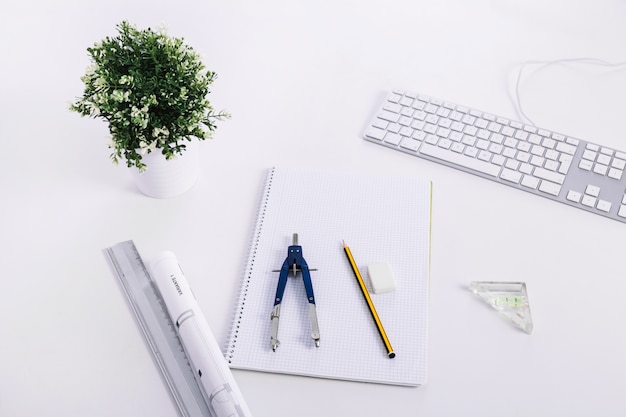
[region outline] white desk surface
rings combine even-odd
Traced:
[[[517,118],[509,93],[516,66],[524,61],[590,57],[620,62],[624,57],[626,3],[617,0],[587,1],[557,0],[326,1],[308,2],[272,1],[22,1],[0,5],[0,196],[0,318],[0,416],[136,416],[169,417],[176,414],[118,286],[100,250],[122,240],[133,239],[146,259],[167,248],[177,254],[220,343],[225,341],[246,256],[264,173],[269,166],[278,165],[418,175],[434,181],[429,381],[420,389],[240,371],[233,372],[255,416],[490,416],[617,416],[626,414],[626,308],[625,225],[372,144],[361,139],[363,130],[387,89],[406,88],[512,118]],[[66,105],[83,91],[80,79],[88,63],[86,47],[114,32],[114,25],[125,18],[141,27],[165,24],[172,35],[184,37],[219,75],[210,95],[213,104],[234,114],[202,148],[203,172],[195,188],[177,199],[157,200],[138,194],[125,168],[109,164],[105,124],[70,113]],[[539,126],[626,150],[623,123],[626,70],[554,65],[531,76],[521,89],[525,109]],[[521,280],[527,282],[535,326],[532,336],[517,330],[467,291],[471,280]]]

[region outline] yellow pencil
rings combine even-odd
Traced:
[[[380,335],[387,350],[389,358],[395,358],[395,354],[380,320],[365,284],[348,246],[343,242],[344,250],[361,289],[363,295],[367,303]]]

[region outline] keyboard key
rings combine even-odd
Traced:
[[[402,92],[398,90],[393,90],[395,91],[391,94],[389,96],[387,100],[394,103],[398,103],[399,102],[401,98],[403,93]]]
[[[413,129],[406,126],[404,126],[400,129],[399,134],[406,137],[411,137],[413,134]]]
[[[492,122],[488,125],[487,129],[492,132],[495,133],[499,133],[502,127],[501,125],[495,122]]]
[[[528,153],[530,150],[532,145],[530,143],[521,141],[518,143],[517,149],[521,151],[526,152]]]
[[[572,159],[571,155],[561,154],[559,158],[560,164],[558,170],[559,173],[566,175],[568,172],[571,165]]]
[[[439,121],[439,117],[434,114],[427,114],[425,121],[434,125],[437,125]]]
[[[522,175],[521,173],[506,168],[505,167],[499,177],[505,180],[516,184],[520,182]]]
[[[552,139],[548,138],[544,138],[542,142],[542,145],[547,148],[552,150],[553,149],[556,147],[556,141]]]
[[[410,126],[413,120],[412,118],[405,116],[401,116],[398,122],[400,125],[405,126]]]
[[[613,168],[610,168],[608,174],[609,177],[618,180],[620,180],[622,176],[623,172],[624,171]]]
[[[478,130],[476,127],[468,125],[464,130],[463,132],[467,135],[474,136],[476,136]]]
[[[600,192],[600,187],[599,187],[592,185],[587,185],[586,189],[585,190],[585,194],[587,194],[594,197],[598,197]]]
[[[417,130],[413,132],[412,138],[419,141],[423,141],[426,137],[426,134],[422,131]]]
[[[381,141],[384,137],[386,133],[386,131],[375,127],[372,127],[367,130],[366,135],[368,137],[377,140]]]
[[[550,160],[557,161],[560,155],[562,155],[563,154],[559,154],[557,151],[550,149],[548,149],[545,154],[545,157]]]
[[[392,111],[384,110],[385,109],[381,110],[378,116],[380,118],[390,122],[394,122],[394,123],[398,121],[400,117],[400,114],[391,112]]]
[[[416,140],[408,138],[404,138],[400,143],[400,147],[413,151],[417,151],[420,145],[420,142]]]
[[[518,152],[516,158],[519,161],[524,163],[528,163],[530,159],[531,155],[529,153],[525,152]]]
[[[436,132],[437,128],[437,126],[433,124],[427,123],[426,124],[423,129],[426,133],[433,134]]]
[[[432,157],[460,165],[466,168],[480,172],[494,177],[498,175],[501,169],[496,165],[456,153],[428,144],[424,143],[420,149],[419,152]]]
[[[505,164],[506,159],[504,156],[497,154],[495,154],[492,158],[491,162],[498,165],[502,165]]]
[[[556,150],[567,153],[567,154],[574,155],[576,151],[576,146],[569,144],[564,143],[562,142],[558,142],[556,146]]]
[[[394,145],[398,145],[400,142],[402,138],[399,134],[395,133],[388,132],[385,136],[384,138],[384,142],[390,144]]]
[[[597,199],[594,197],[588,195],[584,195],[581,201],[582,204],[588,207],[595,207],[596,201]]]
[[[490,142],[486,140],[482,139],[479,139],[476,143],[475,147],[481,150],[485,150],[488,149]]]
[[[449,137],[452,141],[459,142],[462,140],[463,136],[463,134],[457,131],[452,131]]]
[[[574,202],[579,203],[582,197],[582,195],[581,193],[576,191],[570,190],[566,196],[567,200]]]
[[[587,159],[585,160],[595,161],[597,154],[597,153],[591,150],[587,149],[583,152],[582,158]]]
[[[380,129],[386,129],[389,123],[389,122],[379,118],[376,118],[373,123],[372,126],[377,128]]]
[[[603,176],[607,174],[608,168],[608,166],[600,164],[595,164],[593,168],[593,172],[595,173]]]
[[[533,166],[527,163],[522,163],[519,168],[519,171],[525,174],[529,175],[531,174],[533,170]]]
[[[383,106],[383,109],[390,112],[399,114],[402,108],[403,107],[399,104],[390,102],[386,102]],[[402,101],[402,100],[403,99],[399,100]]]
[[[543,192],[554,196],[558,196],[560,192],[561,188],[561,186],[557,184],[553,183],[549,181],[544,180],[540,182],[539,190]]]
[[[505,147],[502,152],[502,155],[506,157],[511,159],[515,158],[517,151],[514,149],[509,147]]]
[[[610,202],[603,200],[599,200],[596,206],[597,209],[604,212],[609,212],[612,206]]]
[[[528,142],[535,145],[539,145],[541,142],[541,138],[539,135],[535,134],[531,134],[528,139]]]
[[[466,147],[464,153],[466,155],[470,157],[475,158],[478,154],[478,149],[471,147]]]
[[[530,162],[533,165],[538,167],[542,167],[544,163],[545,159],[542,157],[540,157],[535,155],[531,157]]]
[[[451,147],[450,149],[455,152],[460,153],[461,153],[464,151],[465,147],[463,144],[456,142],[454,142]]]
[[[528,133],[522,130],[518,130],[515,134],[514,137],[519,140],[524,141],[526,141],[529,135]]]
[[[553,160],[546,160],[545,165],[544,163],[544,168],[551,171],[557,171],[558,167],[558,162],[557,162]]]
[[[520,162],[513,159],[508,159],[505,164],[506,167],[512,170],[517,170],[520,165]]]
[[[490,161],[492,154],[489,152],[485,150],[481,150],[478,154],[478,159],[485,161]]]
[[[537,178],[533,177],[529,175],[524,175],[522,179],[521,184],[522,185],[529,188],[536,189],[538,185],[540,180]]]
[[[474,136],[464,135],[462,140],[463,144],[467,145],[468,146],[474,146],[476,142],[476,138]]]
[[[581,160],[579,164],[579,168],[586,171],[591,171],[593,164],[591,161],[585,160]]]
[[[412,102],[413,102],[413,98],[406,96],[405,96],[401,98],[399,103],[403,106],[411,106]]]
[[[542,147],[538,145],[533,145],[531,148],[531,154],[538,156],[543,156],[545,152],[545,148]]]
[[[609,165],[611,161],[611,157],[607,155],[602,154],[598,155],[598,156],[596,161],[600,164],[607,165]]]
[[[451,146],[453,142],[448,139],[444,138],[443,138],[441,139],[440,139],[437,145],[445,149],[449,149]]]
[[[539,178],[547,180],[562,185],[565,179],[564,175],[551,171],[547,170],[543,168],[538,167],[533,171],[533,175]]]
[[[612,167],[620,170],[624,170],[626,167],[626,161],[620,159],[614,158],[611,164]]]
[[[512,137],[514,135],[515,131],[516,130],[509,126],[506,126],[501,129],[501,133],[506,136],[508,137]]]

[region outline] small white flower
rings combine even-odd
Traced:
[[[112,92],[111,97],[114,101],[121,102],[128,101],[130,92],[128,91],[122,91],[117,89]]]
[[[159,34],[165,36],[167,35],[167,28],[166,24],[162,22],[162,23],[157,26],[156,31]]]
[[[130,85],[133,81],[133,77],[128,75],[122,75],[124,76],[120,77],[119,83],[123,85]]]
[[[85,74],[88,77],[94,74],[97,68],[97,65],[92,63],[86,67]]]
[[[169,130],[165,127],[161,128],[157,128],[155,127],[152,132],[152,136],[155,138],[167,138],[169,135]]]

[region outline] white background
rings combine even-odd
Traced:
[[[420,389],[241,371],[233,372],[255,416],[419,415],[616,416],[626,413],[626,327],[624,248],[625,225],[372,144],[360,137],[386,90],[406,88],[511,118],[518,118],[509,92],[521,62],[587,57],[623,61],[626,5],[623,1],[522,0],[302,1],[27,1],[4,1],[0,7],[0,196],[0,416],[176,416],[175,411],[116,282],[106,264],[100,249],[132,238],[146,259],[167,248],[177,254],[219,342],[225,342],[246,257],[265,170],[274,165],[336,169],[357,172],[411,174],[431,179],[434,185],[429,362],[429,382]],[[109,164],[106,125],[67,111],[67,104],[83,92],[80,78],[89,62],[85,48],[115,31],[114,26],[125,18],[140,27],[166,25],[171,35],[184,37],[218,75],[210,97],[216,109],[228,109],[234,117],[220,124],[215,139],[202,145],[203,173],[193,190],[175,199],[155,200],[138,193],[126,169]],[[623,122],[626,71],[585,66],[555,65],[525,77],[521,92],[525,111],[541,127],[626,150]],[[526,281],[536,330],[530,336],[516,329],[467,291],[470,280]]]

